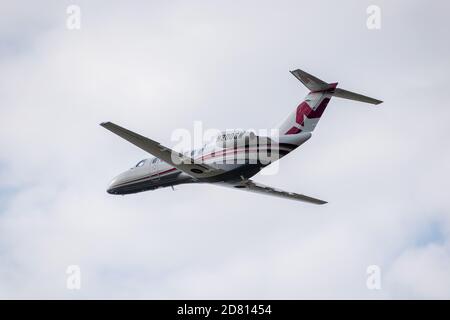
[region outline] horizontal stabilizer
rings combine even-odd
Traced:
[[[290,71],[292,75],[293,75],[306,86],[309,90],[314,92],[317,91],[324,91],[330,89],[332,86],[329,84],[302,70],[298,69],[297,70],[291,71]]]
[[[328,83],[300,69],[295,70],[290,72],[300,81],[312,92],[325,92],[329,95],[347,99],[378,105],[383,101],[376,99],[363,95],[346,90],[338,88],[336,89],[337,83]]]
[[[379,100],[366,96],[349,91],[343,89],[337,88],[333,91],[333,96],[347,99],[352,100],[368,103],[377,105],[383,102],[384,101]]]

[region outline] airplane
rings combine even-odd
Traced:
[[[124,139],[154,156],[140,161],[134,167],[116,176],[111,182],[107,190],[108,194],[122,195],[158,189],[159,188],[191,183],[209,183],[246,191],[300,201],[320,205],[328,202],[301,194],[285,191],[255,182],[251,178],[268,165],[280,159],[291,152],[310,139],[314,130],[329,102],[332,96],[378,105],[382,101],[336,87],[338,83],[328,83],[300,69],[289,71],[310,91],[303,100],[278,127],[278,141],[269,137],[257,136],[254,132],[242,130],[231,132],[222,132],[201,148],[187,152],[180,152],[172,150],[155,141],[110,122],[104,122],[100,125]]]

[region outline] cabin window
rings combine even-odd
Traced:
[[[145,161],[146,160],[142,160],[136,164],[136,167],[140,167],[144,165]]]

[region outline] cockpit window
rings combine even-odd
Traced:
[[[146,160],[142,160],[136,164],[136,167],[140,167],[144,165],[145,161]]]
[[[156,163],[158,160],[158,158],[154,158],[152,161],[152,163]]]

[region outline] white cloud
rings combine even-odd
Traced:
[[[415,248],[403,252],[401,256],[396,259],[389,271],[388,278],[391,293],[393,297],[403,297],[418,299],[450,299],[450,277],[449,273],[450,263],[450,257],[448,244],[444,245],[431,244],[424,247]]]

